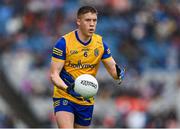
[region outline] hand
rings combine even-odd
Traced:
[[[69,94],[74,97],[78,99],[82,98],[82,96],[74,91],[74,84],[72,84],[68,86],[66,90],[68,94]]]
[[[117,64],[115,65],[118,78],[117,81],[118,85],[120,85],[121,84],[123,79],[124,79],[125,73],[125,69],[124,68],[120,68]]]
[[[81,95],[74,91],[74,83],[73,85],[69,85],[67,89],[66,88],[67,93],[76,98],[80,100],[84,100],[88,102],[90,102],[89,99],[90,98],[85,98],[81,96]]]
[[[82,96],[74,91],[74,81],[75,83],[74,79],[71,74],[70,74],[63,69],[60,73],[60,76],[61,78],[65,83],[68,87],[67,86],[66,92],[72,96],[76,98],[81,98]]]
[[[81,95],[74,91],[74,87],[75,79],[71,76],[73,75],[71,75],[63,69],[60,73],[60,76],[61,78],[65,83],[68,87],[67,86],[66,92],[72,96],[80,100],[90,101],[88,100],[90,99],[82,97]]]

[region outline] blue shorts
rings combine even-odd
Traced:
[[[80,125],[83,126],[89,126],[91,122],[92,118],[93,110],[94,105],[87,106],[85,105],[80,105],[72,102],[64,98],[53,98],[54,104],[54,111],[55,113],[59,111],[65,111],[73,113],[75,118],[75,123]]]

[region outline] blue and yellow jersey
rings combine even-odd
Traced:
[[[110,51],[106,44],[103,42],[102,37],[96,34],[93,34],[92,38],[86,43],[84,43],[79,39],[78,35],[77,30],[75,30],[65,35],[61,38],[58,40],[53,49],[52,58],[53,61],[59,62],[63,62],[65,63],[63,68],[60,74],[60,76],[64,82],[68,85],[70,84],[68,83],[73,83],[76,78],[82,74],[90,74],[94,76],[96,76],[97,71],[99,67],[101,59],[102,60],[107,60],[112,58],[111,55]],[[90,102],[76,99],[64,91],[54,86],[54,92],[53,97],[56,98],[65,98],[70,100],[78,104],[85,105],[91,105],[94,103],[94,99],[90,97]]]

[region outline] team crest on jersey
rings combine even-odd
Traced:
[[[99,55],[99,51],[97,47],[94,51],[94,55],[97,57]]]
[[[63,100],[63,105],[68,105],[68,100]]]

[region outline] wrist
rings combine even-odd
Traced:
[[[68,87],[69,86],[64,86],[63,89],[65,91],[67,91]]]

